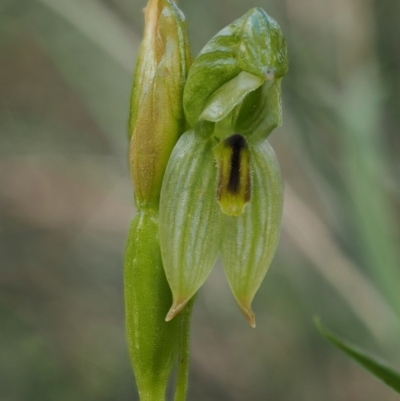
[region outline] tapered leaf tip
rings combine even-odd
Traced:
[[[186,305],[188,303],[189,299],[185,299],[185,300],[174,301],[165,319],[166,322],[171,321],[177,314],[181,312]]]
[[[244,303],[239,303],[239,307],[241,311],[251,326],[254,328],[256,327],[255,315],[254,312],[253,312],[250,304],[248,305]]]

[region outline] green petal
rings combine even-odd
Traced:
[[[281,125],[282,119],[281,90],[281,78],[273,81],[268,81],[255,91],[248,94],[239,108],[235,111],[236,115],[234,116],[235,122],[235,128],[252,144],[257,144],[264,141],[275,128]]]
[[[205,108],[207,102],[214,93],[222,86],[238,75],[241,71],[237,64],[234,54],[231,52],[224,52],[217,50],[210,54],[201,54],[197,57],[195,62],[189,71],[188,79],[185,85],[183,97],[183,103],[186,119],[193,128],[197,122],[201,114]]]
[[[239,103],[247,93],[257,88],[264,82],[278,79],[287,73],[288,68],[286,43],[278,24],[259,7],[251,10],[215,35],[202,50],[190,69],[184,91],[184,103],[185,115],[190,125],[194,126],[201,119],[212,121],[217,121],[227,115],[231,109]],[[249,82],[238,75],[242,72],[246,73],[246,77],[258,77],[260,81],[252,78],[251,87],[242,88],[243,82],[249,87]]]
[[[229,284],[241,310],[253,327],[255,326],[254,314],[251,308],[251,304],[255,294],[264,278],[274,255],[279,239],[283,202],[283,185],[279,165],[274,152],[270,145],[266,141],[256,147],[250,147],[252,176],[252,184],[251,199],[242,215],[237,217],[223,216],[223,231],[224,235],[221,246],[221,254],[224,268]]]
[[[160,201],[160,243],[165,272],[173,294],[173,304],[166,320],[172,319],[185,305],[196,292],[206,279],[214,264],[218,253],[219,243],[220,213],[218,204],[216,200],[217,182],[217,172],[212,149],[215,142],[209,138],[205,140],[198,136],[192,130],[184,133],[175,147],[168,164],[163,183]]]
[[[240,40],[237,57],[239,66],[244,70],[269,80],[282,77],[288,72],[288,66],[286,42],[278,23],[272,18],[261,8],[255,8],[248,11],[242,18],[243,20],[241,25]]]
[[[220,121],[229,114],[235,106],[242,102],[245,96],[259,87],[264,83],[264,80],[261,78],[243,71],[234,78],[220,87],[211,97],[206,104],[204,110],[198,119],[215,122]]]

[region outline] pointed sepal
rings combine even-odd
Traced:
[[[204,282],[213,267],[219,250],[220,232],[220,210],[216,201],[217,181],[217,173],[212,149],[214,145],[214,139],[204,139],[192,130],[182,135],[170,157],[163,183],[160,201],[160,243],[165,272],[173,295],[173,304],[167,316],[167,320],[171,320],[179,312],[192,297]]]
[[[255,326],[254,314],[251,308],[252,301],[267,272],[275,252],[278,243],[280,231],[283,201],[283,187],[279,164],[272,148],[266,141],[255,147],[250,147],[252,180],[251,200],[243,213],[239,217],[224,216],[222,224],[224,236],[221,245],[221,255],[224,268],[228,281],[234,296],[238,303],[241,310],[251,325]]]

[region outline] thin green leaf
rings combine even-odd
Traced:
[[[400,393],[400,372],[375,356],[370,355],[360,348],[337,336],[331,332],[321,323],[319,319],[315,319],[315,324],[322,336],[353,359],[359,363],[373,375],[385,383],[398,393]]]

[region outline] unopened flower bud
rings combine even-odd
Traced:
[[[187,40],[186,27],[183,15],[173,2],[168,0],[150,0],[145,10],[145,27],[144,38],[140,48],[133,86],[129,131],[131,136],[130,149],[130,160],[131,174],[135,190],[136,202],[142,207],[151,207],[158,206],[159,196],[164,172],[171,152],[180,135],[184,132],[185,122],[182,103],[183,89],[190,61],[190,52]]]

